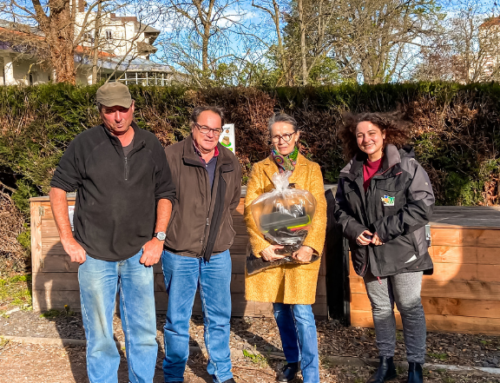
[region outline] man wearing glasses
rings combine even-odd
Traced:
[[[219,143],[224,117],[222,110],[216,107],[196,107],[191,116],[191,135],[182,141],[165,149],[177,193],[171,219],[168,228],[162,260],[165,286],[168,294],[168,308],[164,330],[165,352],[163,367],[165,382],[182,382],[189,351],[189,327],[195,295],[199,285],[204,319],[205,341],[209,357],[207,369],[216,383],[233,383],[229,344],[231,308],[230,284],[232,271],[229,250],[233,242],[235,234],[231,215],[238,205],[241,192],[241,168],[235,155]]]

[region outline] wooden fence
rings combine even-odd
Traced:
[[[61,309],[68,304],[73,311],[80,311],[80,302],[78,280],[77,276],[78,264],[72,263],[62,247],[50,206],[48,197],[31,198],[32,256],[33,290],[33,306],[35,311],[45,311],[51,309]],[[244,287],[246,248],[248,240],[243,215],[244,206],[242,197],[240,203],[233,216],[234,227],[236,235],[233,245],[230,250],[232,258],[232,278],[231,287],[233,316],[272,316],[272,307],[271,303],[252,302],[246,301],[244,295]],[[326,272],[325,264],[323,260],[318,283],[316,303],[313,307],[315,314],[320,317],[327,317],[327,305],[325,276]],[[167,308],[167,297],[160,264],[154,265],[156,306],[158,312],[165,312]],[[194,314],[201,314],[201,302],[197,293],[194,309]],[[68,201],[69,206],[74,206],[75,200],[74,196],[69,196]]]
[[[422,301],[426,315],[427,327],[429,331],[438,331],[468,333],[500,334],[500,211],[494,208],[482,207],[477,208],[459,207],[437,207],[431,225],[432,245],[430,253],[434,263],[434,272],[432,276],[423,276]],[[350,318],[352,326],[373,327],[371,308],[362,278],[356,275],[350,263],[349,285],[350,291]],[[396,316],[398,327],[401,328],[401,319],[398,312]]]

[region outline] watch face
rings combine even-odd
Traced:
[[[158,238],[160,241],[164,241],[166,238],[166,234],[163,232],[160,232],[156,233],[157,240]]]

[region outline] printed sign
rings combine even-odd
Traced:
[[[384,195],[381,199],[382,201],[384,206],[394,206],[395,198],[390,196]]]
[[[225,124],[223,127],[223,131],[220,136],[219,141],[221,145],[225,147],[231,151],[235,154],[235,129],[234,124]]]

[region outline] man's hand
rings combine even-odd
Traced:
[[[310,263],[314,252],[312,248],[308,246],[301,246],[301,248],[297,251],[293,253],[293,258],[296,260],[301,263]]]
[[[159,262],[162,254],[164,242],[159,240],[155,236],[143,246],[143,254],[140,259],[140,263],[148,267],[154,265]]]
[[[270,245],[265,249],[261,252],[262,258],[266,261],[272,261],[284,258],[286,257],[285,255],[281,255],[275,254],[275,250],[282,249],[283,249],[283,246],[275,245]]]
[[[80,244],[73,238],[70,238],[67,240],[62,241],[62,244],[65,251],[70,257],[71,258],[71,262],[82,264],[86,261],[86,252]]]

